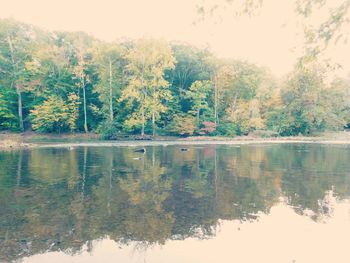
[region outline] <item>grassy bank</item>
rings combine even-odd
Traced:
[[[281,143],[286,142],[325,143],[350,144],[350,132],[329,132],[311,136],[277,137],[272,137],[268,138],[255,135],[231,137],[209,136],[194,136],[185,138],[181,137],[162,136],[148,137],[149,140],[145,141],[139,140],[140,136],[121,136],[118,140],[110,141],[102,140],[99,135],[90,133],[88,134],[83,133],[67,134],[50,134],[26,133],[9,133],[5,132],[0,134],[0,148],[2,149],[38,147],[48,146],[83,145],[99,145],[103,146],[114,145],[155,145],[167,143],[174,144],[191,144],[198,143],[202,144],[209,143],[231,144],[262,143]]]

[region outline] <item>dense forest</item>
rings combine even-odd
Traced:
[[[101,134],[103,138],[112,139],[119,135],[131,134],[152,135],[219,135],[226,136],[245,135],[255,131],[263,131],[266,136],[280,135],[284,136],[301,134],[305,135],[324,130],[341,130],[350,123],[350,80],[337,78],[330,80],[328,73],[329,69],[315,59],[300,59],[292,71],[282,79],[277,79],[266,69],[244,61],[217,58],[209,50],[201,49],[182,43],[169,43],[163,40],[143,39],[133,41],[103,42],[83,32],[50,32],[9,19],[2,19],[0,23],[0,130],[23,131],[33,130],[39,132],[59,133],[68,132],[95,132]]]

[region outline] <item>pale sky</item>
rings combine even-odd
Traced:
[[[46,252],[22,259],[26,263],[57,262],[63,263],[76,262],[125,262],[142,263],[146,262],[161,263],[165,262],[170,263],[190,263],[197,262],[206,263],[219,262],[223,263],[230,262],[267,262],[271,263],[290,262],[316,262],[321,263],[342,262],[349,257],[348,238],[350,234],[350,200],[337,201],[335,196],[326,196],[324,200],[328,202],[326,204],[332,216],[324,215],[317,223],[309,217],[314,213],[310,210],[304,210],[302,214],[298,214],[289,206],[282,202],[273,206],[267,215],[261,212],[256,215],[258,219],[254,221],[235,220],[229,221],[220,220],[215,236],[204,240],[194,237],[183,240],[167,240],[164,245],[156,244],[145,249],[137,249],[137,242],[129,242],[126,246],[107,238],[92,241],[92,250],[87,252],[87,246],[83,247],[82,251],[73,256],[63,252]]]
[[[293,1],[289,0],[264,0],[263,8],[252,17],[234,17],[231,10],[221,10],[218,17],[214,19],[207,17],[204,21],[194,24],[197,19],[196,6],[204,1],[217,1],[211,0],[92,0],[0,0],[0,18],[11,17],[23,22],[33,24],[45,29],[54,30],[85,31],[103,40],[111,41],[120,38],[134,38],[148,37],[161,38],[171,41],[175,40],[195,45],[201,47],[209,47],[217,56],[246,60],[269,68],[277,76],[281,76],[291,70],[297,58],[301,53],[301,48],[303,41],[301,26],[296,23]],[[338,54],[338,59],[348,61],[344,56]]]

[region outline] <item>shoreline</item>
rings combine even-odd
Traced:
[[[267,138],[248,136],[239,136],[231,138],[227,137],[211,136],[196,136],[183,138],[179,137],[162,136],[158,136],[151,140],[138,140],[132,139],[116,140],[112,141],[99,139],[98,135],[94,134],[65,134],[61,135],[28,133],[17,134],[13,133],[0,133],[0,150],[31,148],[54,148],[77,147],[126,147],[149,146],[187,145],[241,145],[264,144],[284,144],[288,143],[307,144],[322,144],[345,145],[350,145],[350,132],[339,132],[335,133],[324,133],[319,136],[308,137],[304,136],[284,137],[273,137]]]
[[[28,148],[53,148],[86,147],[127,147],[150,146],[164,146],[183,145],[231,145],[235,146],[260,144],[258,145],[269,144],[313,144],[336,145],[350,145],[350,141],[342,141],[338,140],[330,141],[325,141],[321,140],[317,141],[295,140],[248,140],[244,141],[240,140],[232,141],[209,140],[197,141],[182,141],[130,141],[108,142],[97,142],[75,143],[70,143],[48,144],[36,145]]]

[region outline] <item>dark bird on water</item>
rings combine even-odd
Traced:
[[[142,148],[134,150],[134,152],[145,153],[146,151],[146,149],[145,148]]]
[[[179,150],[184,151],[188,151],[188,148],[182,148]]]

